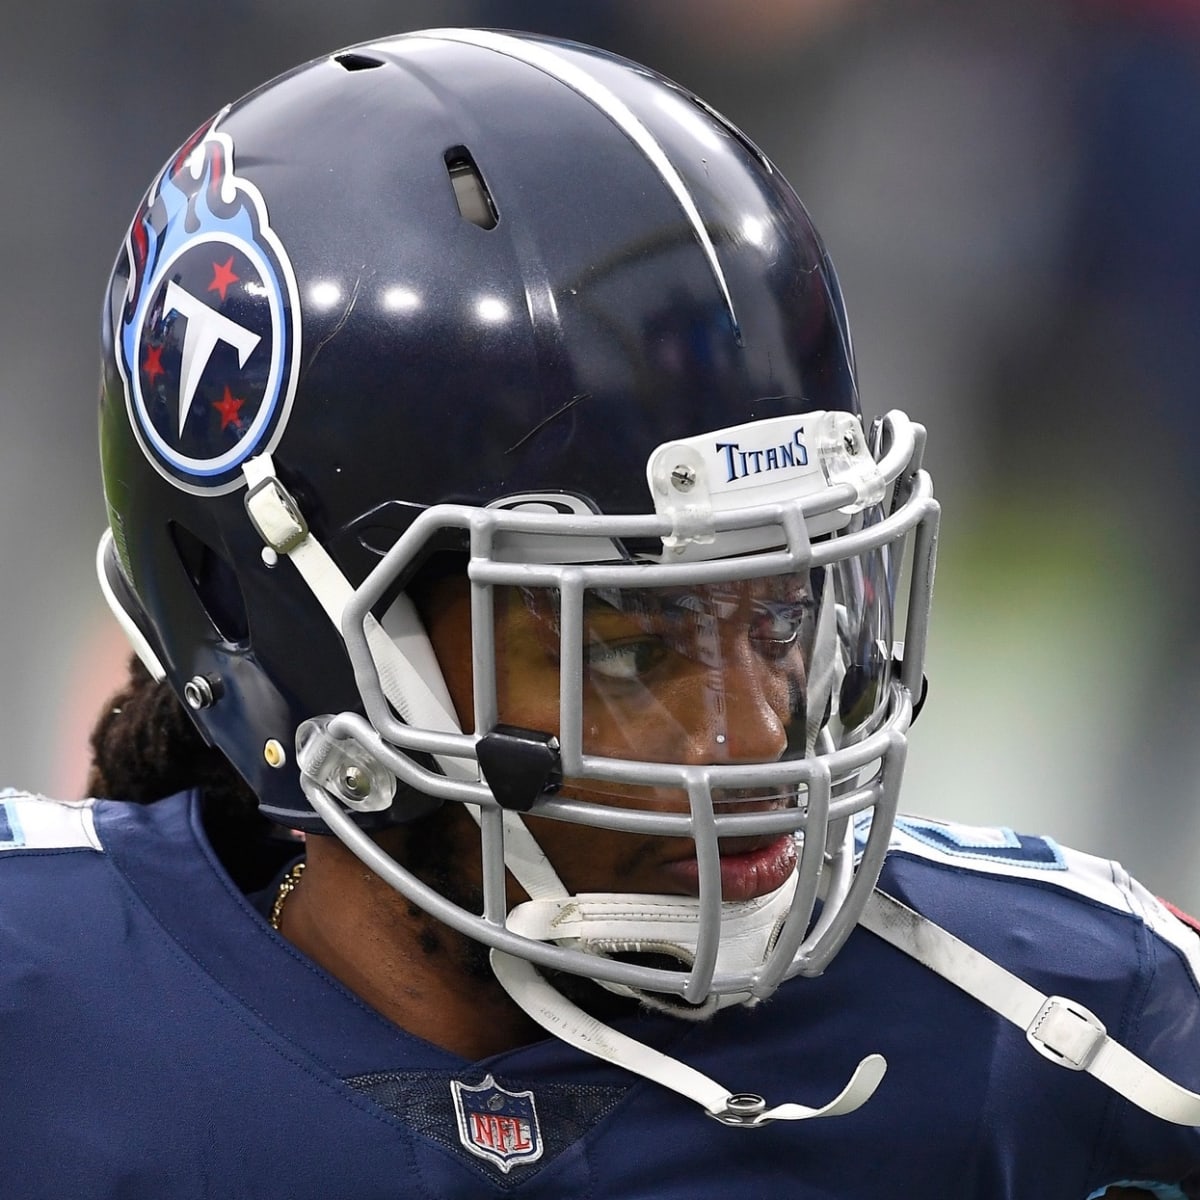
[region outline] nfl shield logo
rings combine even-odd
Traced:
[[[543,1155],[543,1145],[532,1091],[511,1092],[497,1084],[490,1073],[478,1086],[470,1086],[458,1081],[450,1082],[457,1118],[460,1141],[469,1152],[494,1164],[507,1174],[514,1166],[535,1162]]]

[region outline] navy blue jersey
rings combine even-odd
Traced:
[[[0,1187],[4,1200],[200,1200],[395,1200],[399,1197],[651,1197],[655,1200],[924,1197],[1082,1200],[1121,1180],[1160,1185],[1156,1195],[1200,1197],[1200,1131],[1152,1118],[1088,1075],[1064,1069],[1033,1052],[1021,1031],[869,932],[859,928],[822,978],[789,982],[767,1003],[694,1024],[648,1013],[616,1024],[734,1089],[819,1106],[839,1091],[862,1056],[880,1051],[889,1067],[877,1093],[847,1116],[747,1130],[719,1126],[688,1101],[550,1039],[471,1063],[395,1028],[278,936],[221,869],[205,839],[192,795],[142,807],[109,802],[69,806],[8,794],[0,797]],[[882,882],[887,890],[1043,990],[1082,1002],[1127,1046],[1182,1085],[1200,1090],[1200,939],[1113,865],[1070,853],[1043,839],[908,820],[899,827]]]

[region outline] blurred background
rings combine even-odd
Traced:
[[[551,0],[226,0],[217,8],[168,0],[49,1],[26,7],[0,40],[0,259],[7,281],[0,324],[0,782],[68,797],[83,793],[90,722],[123,673],[124,649],[93,582],[93,551],[103,524],[95,449],[99,306],[108,271],[142,191],[173,148],[217,108],[282,69],[359,40],[426,26],[468,24],[537,30],[591,41],[649,63],[700,94],[760,142],[790,178],[826,237],[848,298],[866,411],[900,407],[930,427],[928,460],[945,506],[927,704],[914,733],[903,807],[929,815],[1012,826],[1119,859],[1156,892],[1200,911],[1200,629],[1197,618],[1200,475],[1191,452],[1200,440],[1200,5],[1194,0],[606,0],[570,5]]]

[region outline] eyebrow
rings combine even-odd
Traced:
[[[666,592],[661,589],[600,589],[588,592],[584,601],[584,614],[611,614],[633,617],[676,619],[703,616],[722,618],[722,613],[714,610],[714,597],[704,598],[693,589]]]

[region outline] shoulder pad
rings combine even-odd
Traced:
[[[1006,827],[979,827],[903,814],[896,819],[890,848],[924,860],[985,875],[1003,876],[1016,880],[1033,880],[1136,918],[1182,956],[1194,981],[1200,986],[1200,944],[1195,935],[1200,929],[1195,921],[1159,899],[1130,875],[1120,864],[1060,845],[1049,837],[1020,834]]]
[[[1127,913],[1143,917],[1147,899],[1160,908],[1118,863],[1060,845],[1051,837],[1023,834],[1006,827],[974,826],[952,821],[902,814],[896,818],[889,849],[930,862],[980,874],[1038,881]]]
[[[10,789],[0,790],[0,853],[11,850],[85,848],[100,851],[102,847],[96,832],[93,813],[94,801],[58,801]]]

